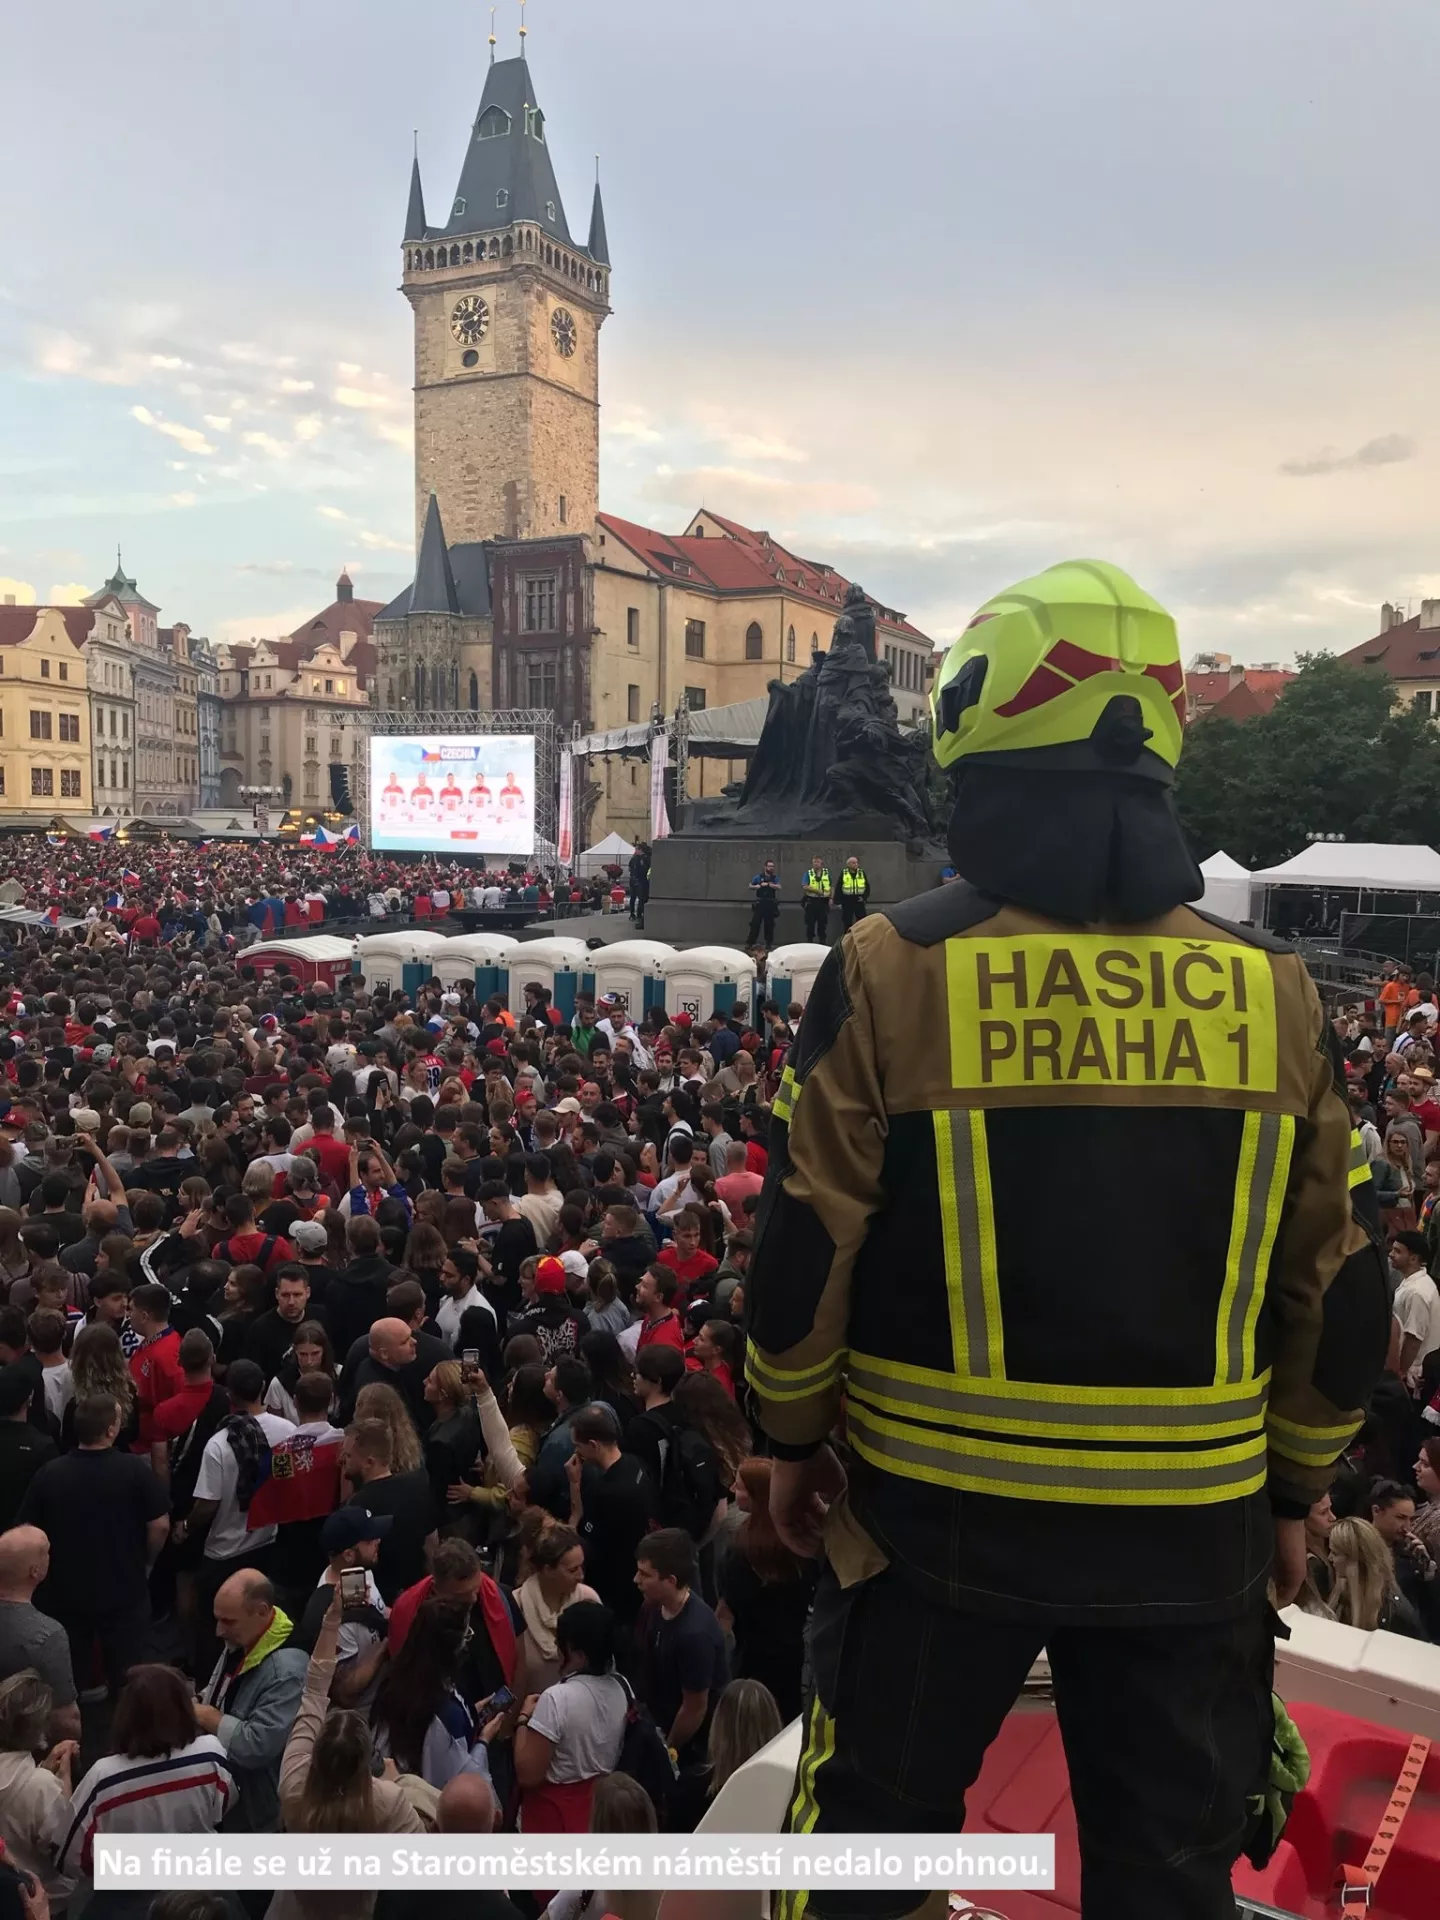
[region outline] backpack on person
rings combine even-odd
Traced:
[[[614,1770],[630,1777],[646,1792],[656,1810],[657,1818],[662,1820],[668,1802],[675,1789],[677,1773],[665,1741],[648,1707],[637,1699],[628,1681],[616,1674],[626,1693],[628,1705],[620,1753]]]
[[[697,1430],[677,1421],[662,1446],[662,1468],[659,1504],[660,1526],[682,1528],[698,1543],[706,1536],[723,1492],[721,1476],[714,1450]]]

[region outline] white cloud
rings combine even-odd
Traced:
[[[375,423],[375,433],[378,438],[407,452],[413,451],[413,427],[407,422],[380,421]]]
[[[264,452],[275,458],[287,458],[291,450],[272,435],[262,431],[247,431],[241,435],[242,443]]]
[[[363,531],[359,536],[364,547],[409,555],[412,551],[411,543],[368,531]]]
[[[232,421],[230,416],[206,413],[202,417],[206,425],[218,432],[227,432],[231,429]]]
[[[225,359],[237,364],[264,367],[275,369],[285,369],[295,366],[295,355],[277,355],[254,343],[248,342],[229,342],[221,345],[220,352]]]
[[[141,424],[173,439],[188,452],[208,454],[214,452],[216,448],[198,430],[180,423],[167,421],[157,416],[142,404],[131,408],[131,416]]]
[[[631,414],[614,418],[606,416],[603,431],[607,437],[631,442],[637,445],[659,444],[664,436],[651,425],[644,413],[636,412]]]
[[[31,583],[0,575],[0,604],[13,596],[15,604],[33,605],[36,601],[36,590]]]
[[[334,389],[332,397],[339,404],[348,408],[361,410],[384,409],[391,403],[387,397],[350,386],[341,386]]]
[[[296,440],[303,442],[314,441],[323,430],[324,424],[323,416],[312,413],[296,417],[293,426],[293,430]]]
[[[306,393],[314,390],[315,383],[311,380],[304,380],[287,377],[280,380],[277,387],[280,393],[288,395]]]
[[[174,370],[190,370],[190,363],[178,356],[153,353],[149,357],[149,365],[154,368]]]
[[[192,506],[196,504],[198,495],[191,491],[181,491],[168,495],[169,504],[183,508]]]
[[[1328,447],[1311,457],[1290,459],[1281,463],[1279,472],[1292,477],[1313,477],[1345,471],[1398,464],[1414,458],[1419,450],[1417,444],[1410,436],[1393,433],[1371,439],[1347,454]]]
[[[338,362],[336,366],[336,371],[343,376],[352,377],[358,376],[364,371],[360,363]]]
[[[80,606],[94,589],[83,584],[71,582],[52,584],[49,591],[48,603],[53,605]]]
[[[316,510],[321,516],[334,521],[341,522],[346,521],[351,517],[340,509],[331,505],[322,504],[318,506]]]

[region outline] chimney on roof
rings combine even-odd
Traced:
[[[3,604],[11,606],[16,605],[16,596],[12,593],[8,593],[4,595]]]
[[[1421,603],[1419,625],[1422,630],[1429,630],[1440,628],[1440,599],[1424,599]]]
[[[1398,610],[1392,603],[1384,602],[1380,610],[1380,630],[1382,634],[1390,631],[1398,622]]]

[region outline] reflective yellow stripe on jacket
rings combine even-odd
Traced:
[[[1206,1386],[1129,1388],[1012,1380],[1007,1372],[984,1111],[978,1109],[938,1110],[933,1117],[953,1362],[950,1373],[856,1351],[848,1362],[848,1434],[856,1452],[881,1471],[927,1483],[1012,1497],[1095,1504],[1210,1503],[1253,1493],[1265,1484],[1268,1374],[1255,1372],[1255,1338],[1296,1136],[1293,1116],[1250,1112],[1244,1119],[1232,1207],[1225,1276],[1216,1319],[1213,1381]]]
[[[1369,1160],[1366,1154],[1360,1129],[1356,1128],[1351,1131],[1348,1184],[1351,1189],[1366,1182],[1372,1178]]]

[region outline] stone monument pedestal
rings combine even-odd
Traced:
[[[896,903],[936,886],[948,858],[934,846],[913,853],[892,837],[838,839],[824,832],[811,839],[780,839],[724,833],[714,829],[680,833],[654,844],[652,855],[650,896],[645,915],[644,936],[676,944],[744,947],[752,909],[750,881],[768,859],[774,859],[783,884],[774,944],[798,942],[806,938],[801,896],[803,875],[816,851],[823,855],[834,883],[848,855],[855,854],[870,883],[869,909]],[[827,933],[833,941],[841,932],[841,911],[832,905]]]

